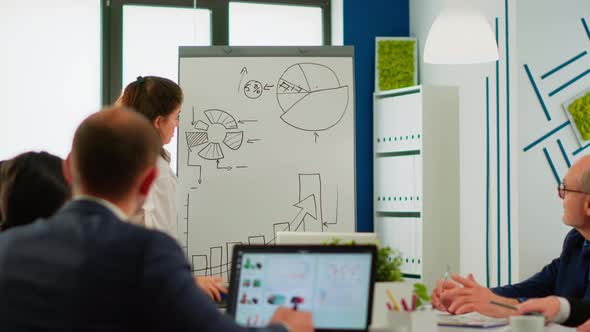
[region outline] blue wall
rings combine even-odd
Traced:
[[[344,32],[344,45],[353,45],[355,49],[356,136],[357,226],[357,230],[363,232],[373,231],[373,116],[373,103],[372,96],[374,89],[374,78],[375,36],[409,36],[409,0],[343,0]]]

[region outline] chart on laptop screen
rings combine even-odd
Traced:
[[[254,254],[246,253],[240,256],[236,266],[240,274],[239,279],[235,317],[238,323],[245,326],[266,326],[275,310],[282,305],[299,310],[312,312],[315,328],[334,329],[366,328],[371,266],[371,255],[362,253],[345,255],[339,254]]]

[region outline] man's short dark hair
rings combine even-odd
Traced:
[[[104,198],[121,199],[128,193],[140,174],[150,167],[154,167],[162,144],[161,140],[155,129],[144,116],[121,107],[115,107],[95,113],[82,122],[75,134],[72,152],[72,158],[79,177],[74,181],[79,181],[89,193]]]

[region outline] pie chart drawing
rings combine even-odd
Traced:
[[[209,160],[218,160],[224,158],[222,144],[231,150],[235,150],[239,149],[243,142],[243,132],[238,129],[237,122],[230,114],[222,110],[212,109],[204,112],[209,123],[200,120],[194,124],[194,128],[198,131],[194,132],[186,132],[186,138],[189,151],[193,151],[193,148],[198,148],[198,154],[201,158]]]
[[[280,78],[277,84],[277,99],[282,112],[281,119],[290,126],[306,131],[324,131],[338,124],[344,116],[348,105],[349,95],[349,89],[347,85],[342,86],[335,72],[327,66],[313,63],[298,63],[287,68]]]

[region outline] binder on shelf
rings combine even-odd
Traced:
[[[446,265],[459,266],[459,186],[459,95],[457,87],[429,86],[415,86],[407,88],[376,93],[374,97],[374,201],[375,229],[382,243],[400,251],[404,260],[402,271],[406,278],[418,278],[431,289],[446,269]]]
[[[380,92],[374,94],[374,100],[375,116],[378,116],[380,120],[375,122],[374,136],[375,140],[374,144],[376,153],[420,150],[422,145],[422,123],[421,100],[422,102],[421,89],[419,86]]]
[[[376,202],[375,207],[377,211],[421,211],[422,203],[422,191],[421,180],[419,175],[422,167],[422,157],[415,155],[396,158],[379,159],[375,161],[375,176],[381,180],[375,184],[375,198]]]
[[[422,258],[420,254],[419,243],[416,239],[421,236],[421,223],[420,218],[407,218],[385,217],[379,217],[377,220],[377,228],[381,245],[388,246],[400,253],[403,260],[403,264],[401,270],[404,275],[419,277],[422,273]]]

